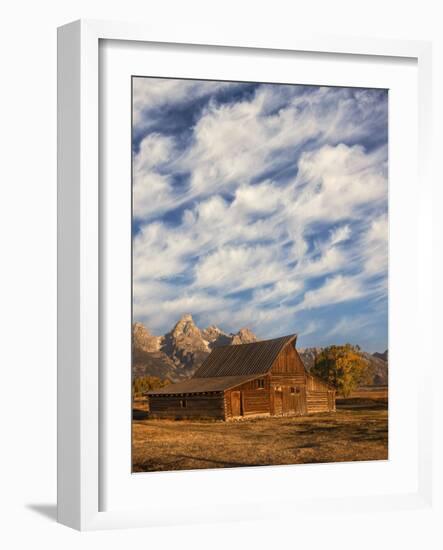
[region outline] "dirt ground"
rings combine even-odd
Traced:
[[[337,405],[337,412],[312,415],[301,417],[260,418],[234,422],[183,420],[149,420],[143,408],[136,404],[133,413],[133,472],[179,470],[291,464],[373,460],[388,459],[388,415],[387,404],[354,400]]]

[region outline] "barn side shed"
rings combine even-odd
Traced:
[[[280,338],[252,343],[215,348],[196,372],[192,378],[160,389],[147,392],[151,416],[163,418],[210,418],[228,420],[241,417],[301,415],[335,410],[335,390],[317,378],[307,373],[300,357],[295,348],[296,334]]]

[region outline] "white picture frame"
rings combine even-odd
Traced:
[[[330,53],[339,56],[361,56],[388,57],[394,60],[413,59],[418,68],[418,173],[417,195],[420,205],[418,222],[420,233],[417,238],[423,243],[429,234],[431,180],[429,170],[431,111],[431,48],[430,43],[337,37],[318,37],[301,33],[291,37],[233,36],[221,30],[220,36],[206,36],[203,28],[198,35],[188,36],[186,30],[175,31],[169,36],[144,25],[95,21],[78,21],[59,28],[58,36],[58,221],[58,278],[58,519],[60,523],[82,530],[143,526],[193,522],[198,511],[198,521],[228,520],[236,518],[261,518],[265,501],[253,503],[242,513],[237,509],[222,514],[207,502],[199,508],[188,507],[180,516],[176,511],[168,514],[161,506],[158,510],[125,506],[124,501],[119,509],[102,510],[100,484],[103,480],[101,469],[103,447],[102,436],[101,376],[100,335],[101,328],[100,305],[104,295],[99,283],[101,275],[100,214],[102,207],[99,182],[100,136],[99,119],[99,44],[105,40],[183,45],[193,44],[202,49],[213,47],[228,48],[230,52],[252,50],[279,52],[283,56],[288,52]],[[424,361],[420,382],[417,386],[418,472],[416,489],[378,495],[353,495],[336,499],[319,496],[303,503],[304,512],[327,510],[332,505],[344,512],[357,507],[365,511],[389,509],[430,507],[432,502],[431,402],[424,388],[431,385],[431,361]],[[424,273],[419,272],[417,296],[419,321],[430,316],[430,302]],[[423,247],[421,260],[425,263],[429,260],[429,250]],[[281,479],[286,470],[273,470]],[[208,470],[206,477],[215,475]]]

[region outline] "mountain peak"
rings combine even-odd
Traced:
[[[207,342],[204,339],[200,330],[195,324],[191,314],[184,314],[169,333],[165,335],[165,350],[167,354],[183,363],[187,364],[192,363],[195,354],[206,353],[209,351]]]
[[[186,322],[194,322],[193,319],[192,315],[190,313],[187,313],[183,314],[179,321]]]
[[[229,336],[215,325],[211,325],[202,331],[202,336],[204,340],[208,342],[208,345],[211,349],[218,346],[223,345],[229,344],[231,340]]]
[[[133,330],[136,331],[142,331],[147,334],[150,334],[149,330],[146,328],[144,324],[138,321],[133,323]]]
[[[194,336],[201,337],[200,331],[193,321],[192,315],[188,314],[184,314],[180,319],[175,325],[171,332],[172,335],[176,337],[181,335],[190,336]]]
[[[170,379],[179,379],[190,376],[201,364],[211,350],[219,346],[241,344],[258,341],[256,337],[248,328],[243,328],[235,334],[228,334],[215,325],[209,325],[205,330],[200,330],[195,323],[191,314],[187,313],[182,316],[169,332],[160,337],[152,336],[143,324],[137,322],[133,324],[133,346],[135,351],[152,352],[150,356],[138,355],[137,372],[154,372],[157,376],[163,365],[170,365],[165,371]],[[170,369],[171,365],[175,373],[171,374]]]
[[[132,335],[132,339],[134,347],[143,351],[148,352],[159,351],[162,341],[162,337],[155,336],[150,333],[143,323],[139,322],[135,322],[133,325]]]
[[[220,333],[222,332],[216,325],[212,324],[205,329],[205,330],[209,332]]]
[[[232,338],[232,345],[235,345],[256,342],[257,338],[253,332],[249,329],[245,327],[239,330]]]

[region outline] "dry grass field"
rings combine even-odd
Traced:
[[[337,404],[337,412],[297,417],[261,418],[233,422],[184,420],[150,420],[140,405],[135,405],[133,417],[133,472],[180,470],[308,463],[377,460],[388,458],[388,413],[386,404],[356,400]]]

